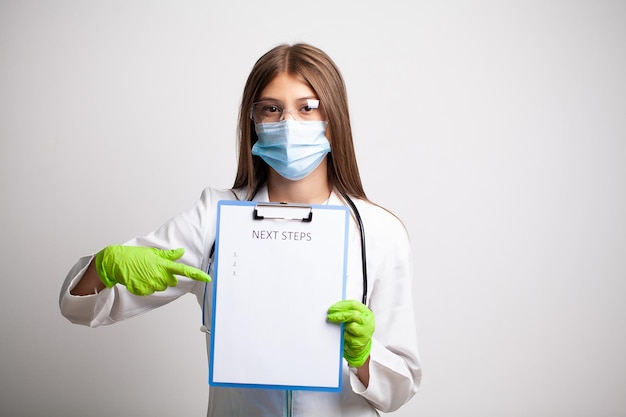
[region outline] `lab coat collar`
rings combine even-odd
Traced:
[[[333,189],[327,201],[320,204],[337,205],[343,206],[347,204],[346,203],[338,192],[334,189]],[[269,195],[267,185],[261,187],[256,194],[252,200],[256,202],[269,202]]]

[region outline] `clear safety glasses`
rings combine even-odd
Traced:
[[[268,123],[277,122],[283,120],[286,112],[290,113],[294,120],[307,121],[319,121],[324,120],[324,115],[320,105],[320,101],[316,99],[301,99],[294,102],[292,109],[286,109],[284,104],[276,100],[263,100],[253,103],[251,113],[251,117],[254,123]]]

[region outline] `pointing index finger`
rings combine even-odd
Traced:
[[[171,262],[168,266],[169,271],[174,274],[184,276],[197,281],[206,282],[211,282],[211,277],[206,273],[200,269],[183,264],[175,262]]]

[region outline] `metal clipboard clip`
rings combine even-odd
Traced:
[[[298,220],[304,222],[311,222],[313,216],[312,207],[308,205],[289,203],[257,203],[257,204],[253,212],[253,219],[256,220],[272,219],[291,220]]]

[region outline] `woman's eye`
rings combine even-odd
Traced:
[[[267,113],[274,113],[279,112],[281,111],[279,107],[275,106],[266,106],[264,110]]]
[[[309,99],[307,99],[300,105],[299,110],[301,114],[310,115],[312,116],[318,109],[319,104],[319,100]]]

